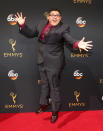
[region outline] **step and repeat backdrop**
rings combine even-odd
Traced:
[[[9,0],[9,4],[2,0],[2,4],[0,6],[0,113],[13,112],[35,112],[39,105],[39,100],[42,81],[40,79],[37,63],[37,53],[39,48],[39,44],[36,38],[29,39],[20,34],[18,25],[15,20],[15,16],[14,15],[18,12],[22,12],[25,17],[26,15],[26,24],[32,29],[40,20],[44,18],[44,13],[51,8],[56,8],[60,9],[63,15],[63,19],[62,21],[70,26],[71,36],[76,39],[81,40],[83,36],[86,38],[85,41],[92,40],[94,46],[92,50],[88,52],[82,50],[78,50],[75,52],[69,47],[65,45],[65,54],[66,64],[64,69],[62,73],[60,93],[61,93],[61,98],[62,102],[61,111],[80,110],[99,110],[103,109],[103,64],[103,35],[102,37],[103,25],[102,4],[100,1],[92,0],[54,0],[50,1],[42,0],[44,1],[38,0],[39,1],[32,0],[26,1],[22,0],[22,1],[18,0],[18,1]],[[51,108],[48,108],[48,111],[51,111]]]

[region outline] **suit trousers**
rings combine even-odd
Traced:
[[[62,69],[58,71],[56,71],[53,69],[46,69],[44,63],[40,63],[42,64],[38,64],[39,71],[42,83],[41,86],[40,102],[40,105],[47,105],[48,103],[48,99],[51,98],[52,100],[51,104],[52,108],[52,111],[59,111],[60,109],[61,104],[60,99],[60,81]]]

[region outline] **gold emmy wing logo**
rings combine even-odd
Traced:
[[[17,95],[12,92],[11,91],[10,95],[12,98],[14,104],[16,104],[16,100],[15,100]]]
[[[78,99],[80,95],[80,92],[76,91],[74,91],[74,94],[76,98],[76,101],[79,102],[79,99]]]
[[[16,40],[10,39],[9,40],[9,44],[10,44],[13,51],[14,53],[16,49],[15,50]]]

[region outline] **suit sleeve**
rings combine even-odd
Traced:
[[[72,37],[70,34],[70,27],[67,27],[63,32],[63,38],[66,45],[67,46],[74,48],[72,49],[77,49],[78,47],[78,45],[79,41],[73,38]]]
[[[31,29],[25,24],[24,26],[19,28],[20,33],[29,38],[37,37],[38,35],[37,26],[35,26],[33,30]]]

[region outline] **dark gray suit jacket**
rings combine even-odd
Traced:
[[[38,64],[44,63],[45,67],[45,68],[49,69],[58,70],[58,71],[63,67],[65,62],[64,53],[64,43],[69,44],[67,45],[73,46],[73,44],[78,40],[74,40],[70,35],[70,30],[68,29],[70,29],[68,25],[64,24],[61,22],[56,26],[55,27],[50,29],[49,33],[46,35],[45,36],[45,40],[42,41],[40,37],[41,34],[48,21],[44,20],[41,20],[39,24],[37,26],[36,25],[34,30],[31,30],[26,24],[20,31],[21,33],[26,36],[30,38],[37,37],[38,37],[38,41],[40,42],[40,46],[38,54]]]

